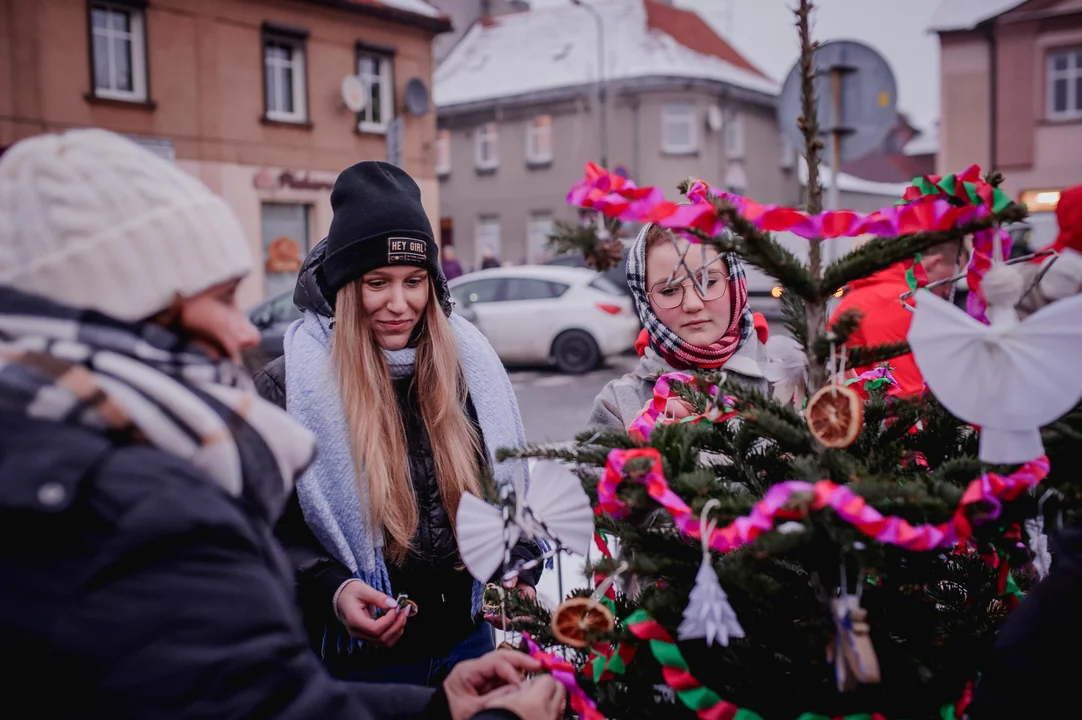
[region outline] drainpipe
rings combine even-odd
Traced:
[[[990,107],[989,126],[989,150],[988,171],[997,169],[998,123],[997,119],[998,111],[998,51],[995,22],[994,18],[981,24],[982,29],[988,42],[989,52],[989,92],[990,98],[989,103]]]

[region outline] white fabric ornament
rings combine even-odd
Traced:
[[[1044,518],[1044,506],[1046,501],[1054,495],[1062,497],[1061,493],[1053,488],[1048,488],[1041,497],[1038,503],[1037,514],[1035,518],[1025,520],[1023,524],[1027,534],[1028,546],[1033,554],[1032,563],[1040,579],[1045,578],[1050,572],[1052,561],[1048,537],[1045,531]]]
[[[579,479],[564,465],[556,461],[545,460],[537,462],[531,473],[532,481],[527,492],[520,486],[514,488],[514,500],[502,496],[500,506],[492,505],[468,492],[462,496],[457,514],[458,544],[463,561],[472,576],[480,582],[487,582],[502,565],[509,565],[511,549],[521,537],[542,538],[556,549],[586,556],[594,528],[592,507]]]
[[[714,522],[706,523],[711,507],[719,504],[717,500],[710,500],[701,513],[701,534],[703,546],[703,559],[681,623],[677,630],[679,640],[704,639],[711,647],[716,640],[726,647],[731,638],[744,638],[745,634],[713,568],[709,548],[709,538],[716,526]]]
[[[781,403],[802,402],[804,398],[808,379],[807,360],[805,352],[798,342],[790,337],[777,335],[769,338],[766,344],[767,359],[763,369],[764,375],[774,389],[773,394],[774,399]]]
[[[1040,579],[1045,578],[1049,573],[1052,559],[1048,546],[1048,538],[1044,531],[1044,525],[1043,516],[1031,519],[1025,519],[1024,524],[1027,535],[1029,548],[1033,554],[1032,563]]]
[[[956,417],[980,427],[979,460],[994,464],[1015,464],[1037,459],[1044,451],[1039,429],[1072,409],[1082,397],[1082,376],[1073,365],[1082,354],[1082,294],[1054,302],[1019,322],[1016,310],[1023,288],[1017,269],[998,263],[989,270],[982,283],[990,325],[984,325],[955,306],[923,289],[919,294],[913,320],[907,339],[924,380],[939,402]]]

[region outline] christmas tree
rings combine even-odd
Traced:
[[[805,355],[806,373],[795,397],[755,392],[719,373],[675,374],[659,379],[653,404],[629,431],[585,432],[573,448],[523,448],[508,455],[557,459],[575,469],[596,511],[596,545],[602,557],[588,569],[597,586],[579,589],[554,612],[508,595],[508,616],[532,616],[520,623],[525,645],[572,687],[572,709],[579,717],[804,720],[841,717],[902,719],[963,718],[966,700],[999,627],[1042,570],[1040,523],[1077,506],[1078,490],[1069,483],[1079,464],[1082,409],[1041,429],[1045,456],[1005,465],[982,462],[981,429],[949,412],[933,391],[910,399],[892,394],[889,363],[909,346],[850,347],[847,342],[860,317],[850,313],[827,328],[827,300],[850,282],[914,257],[934,246],[973,235],[975,259],[970,268],[970,286],[977,289],[995,254],[1010,256],[999,225],[1024,218],[1025,208],[1006,199],[993,172],[918,179],[899,204],[870,215],[822,211],[819,167],[822,144],[816,119],[808,0],[795,12],[801,39],[807,199],[804,209],[765,207],[691,179],[680,187],[685,204],[665,203],[655,188],[643,188],[593,165],[571,199],[605,217],[605,229],[562,227],[553,244],[582,252],[600,266],[619,258],[611,239],[621,221],[656,222],[759,267],[784,285],[785,324]],[[827,266],[822,262],[822,244],[865,232],[877,237]],[[771,236],[782,229],[808,237],[807,265]],[[668,422],[664,408],[671,397],[683,398],[696,412],[679,422]],[[840,380],[844,369],[884,363],[856,380]],[[984,293],[972,292],[972,315],[983,318]]]

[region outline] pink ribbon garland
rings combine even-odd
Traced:
[[[542,663],[543,668],[565,687],[568,693],[572,710],[583,720],[606,720],[604,715],[598,710],[593,700],[582,690],[577,681],[575,667],[569,662],[553,654],[543,651],[528,633],[523,632],[522,638],[528,650],[529,655]]]
[[[661,375],[655,383],[652,402],[630,423],[628,430],[630,436],[640,442],[648,441],[659,420],[664,424],[664,417],[670,401],[679,397],[671,388],[670,382],[690,383],[695,379],[692,375],[680,372],[669,372]],[[670,422],[692,424],[697,424],[704,421],[716,423],[722,422],[738,414],[735,409],[736,399],[729,396],[722,396],[722,410],[714,410],[705,414],[695,414]],[[717,390],[716,386],[711,386],[710,395],[716,395]]]
[[[891,237],[925,231],[941,231],[979,219],[990,212],[989,204],[956,206],[949,201],[946,194],[906,195],[907,202],[864,214],[848,210],[831,210],[813,215],[792,208],[760,204],[738,195],[713,188],[702,181],[693,181],[686,195],[691,204],[678,204],[665,200],[662,192],[656,187],[639,188],[630,180],[610,172],[592,163],[586,163],[585,178],[574,184],[567,197],[568,204],[595,210],[625,222],[650,222],[680,232],[693,242],[699,242],[696,235],[682,231],[695,229],[712,236],[720,234],[726,224],[718,215],[708,196],[712,195],[730,202],[742,216],[763,232],[789,231],[804,239],[850,237],[869,234],[881,237]],[[973,291],[967,298],[967,310],[973,317],[986,322],[980,282],[991,266],[995,233],[1001,234],[1005,256],[1009,254],[1010,236],[1001,228],[991,228],[974,234],[974,250],[968,269],[967,282]],[[974,167],[967,170],[963,180],[979,170]]]
[[[902,518],[882,515],[848,487],[825,480],[814,483],[788,481],[774,485],[746,516],[739,517],[726,527],[715,529],[709,540],[710,547],[720,552],[728,552],[751,542],[763,533],[772,530],[777,519],[798,519],[810,511],[830,507],[841,518],[878,542],[896,545],[912,551],[926,551],[941,547],[951,547],[972,537],[972,522],[983,522],[998,518],[1002,500],[1010,501],[1036,485],[1047,476],[1049,465],[1047,457],[1028,462],[1009,476],[987,473],[968,485],[952,519],[939,525],[912,525]],[[598,487],[598,513],[604,512],[615,518],[627,516],[627,505],[615,495],[617,488],[626,479],[623,470],[626,463],[638,457],[652,461],[647,472],[630,478],[647,486],[648,494],[671,514],[678,529],[691,538],[700,539],[700,521],[684,501],[671,490],[663,474],[660,453],[651,447],[627,450],[614,449],[609,454],[605,470]],[[989,510],[971,520],[965,510],[973,505],[987,505]],[[799,506],[789,510],[783,509],[790,504]]]
[[[718,215],[708,194],[729,201],[742,216],[761,230],[770,232],[787,231],[807,239],[816,238],[854,237],[866,234],[888,237],[924,231],[942,231],[984,216],[990,211],[985,205],[956,207],[947,200],[936,196],[924,196],[906,204],[888,207],[866,214],[845,210],[832,210],[813,215],[791,208],[758,204],[739,195],[712,188],[702,181],[693,182],[686,195],[691,204],[679,204],[664,200],[663,192],[653,187],[639,188],[631,181],[608,172],[592,163],[587,163],[586,178],[575,183],[567,197],[569,204],[596,210],[607,216],[627,222],[651,222],[675,230],[694,228],[710,235],[718,235],[727,225]]]

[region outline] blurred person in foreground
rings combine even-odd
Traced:
[[[871,275],[852,282],[831,317],[829,325],[833,326],[844,312],[855,309],[860,311],[861,317],[858,327],[849,337],[846,344],[852,347],[867,347],[904,341],[907,337],[913,313],[902,305],[901,296],[910,290],[906,276],[908,263],[898,263]],[[963,242],[956,240],[938,245],[919,255],[919,263],[929,284],[948,279],[967,267],[970,255]],[[898,394],[905,396],[919,395],[924,389],[923,378],[911,354],[906,354],[889,360],[893,375],[899,385]],[[944,299],[950,295],[951,283],[945,283],[931,290]],[[873,367],[857,367],[855,373],[861,373]]]
[[[523,673],[540,670],[539,663],[520,653],[495,653],[458,667],[439,690],[340,683],[329,677],[309,649],[296,606],[293,572],[270,532],[297,476],[314,457],[314,437],[275,406],[256,397],[236,360],[259,336],[235,303],[236,287],[252,266],[246,238],[230,208],[194,178],[119,136],[98,129],[22,140],[0,158],[0,577],[0,666],[5,667],[6,702],[44,717],[350,719],[417,718],[553,720],[562,709],[563,691],[550,676],[523,682]],[[380,621],[394,623],[394,610]]]

